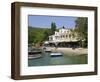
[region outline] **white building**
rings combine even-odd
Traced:
[[[75,29],[68,29],[62,28],[57,31],[55,31],[55,33],[53,35],[49,36],[49,40],[44,42],[44,45],[47,46],[51,46],[64,47],[81,47],[83,42],[86,40],[83,39],[82,41],[80,36],[79,38],[78,32],[77,34],[74,30]]]
[[[75,33],[71,32],[74,30],[72,29],[73,30],[69,29],[68,29],[63,28],[59,29],[58,33],[56,30],[55,33],[56,34],[49,36],[49,41],[47,41],[51,43],[55,42],[53,43],[58,42],[72,42],[70,41],[74,42],[79,40],[76,39],[78,38],[77,33],[73,32]]]

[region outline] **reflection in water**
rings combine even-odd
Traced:
[[[50,53],[46,53],[41,55],[43,56],[41,58],[33,59],[29,59],[28,62],[28,66],[41,66],[54,65],[65,65],[78,64],[87,64],[87,54],[79,55],[75,56],[77,55],[73,56],[71,56],[65,55],[57,57],[52,57],[51,58]]]

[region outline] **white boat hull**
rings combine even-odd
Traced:
[[[55,53],[51,53],[50,56],[52,57],[63,56],[63,54],[62,53],[54,52]]]

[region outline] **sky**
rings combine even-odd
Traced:
[[[59,28],[60,28],[64,26],[66,28],[74,28],[75,26],[75,20],[78,18],[76,17],[62,16],[47,16],[43,15],[45,16],[41,15],[29,15],[28,18],[28,26],[36,27],[43,28],[51,28],[51,22],[55,22],[58,29]]]

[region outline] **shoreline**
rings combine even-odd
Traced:
[[[64,54],[65,55],[71,55],[69,56],[74,55],[72,56],[76,55],[79,55],[88,54],[88,49],[86,48],[74,48],[76,49],[69,48],[65,48],[59,47],[61,48],[50,47],[46,47],[46,49],[51,51],[52,52],[60,52]]]

